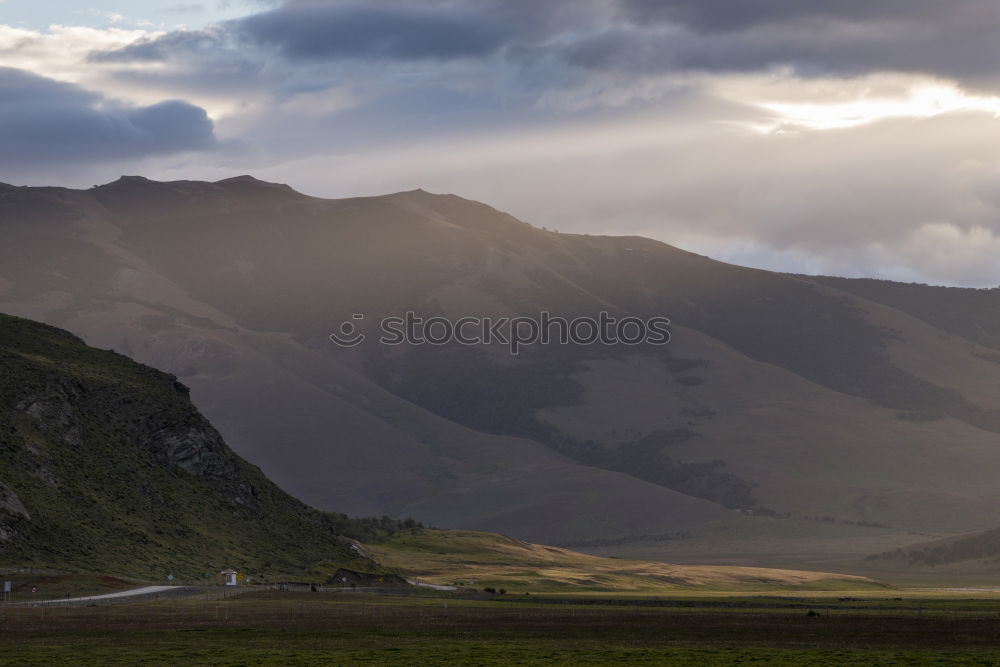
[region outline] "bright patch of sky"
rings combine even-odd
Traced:
[[[112,27],[123,28],[170,29],[181,25],[191,28],[199,28],[218,21],[245,15],[257,4],[243,0],[141,0],[100,0],[92,2],[73,0],[0,0],[0,23],[36,31],[44,30],[53,25],[68,25],[98,28]]]
[[[825,103],[759,102],[759,106],[777,115],[770,130],[788,125],[817,130],[852,127],[891,118],[927,118],[946,113],[965,112],[986,112],[996,117],[1000,115],[1000,97],[968,95],[953,85],[926,85],[909,90],[907,96],[896,98],[860,98],[845,102]]]

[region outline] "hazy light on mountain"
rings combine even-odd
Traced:
[[[0,179],[83,186],[135,172],[162,178],[214,178],[249,172],[325,195],[373,194],[418,187],[461,194],[499,205],[541,226],[598,233],[645,233],[675,244],[697,235],[721,257],[750,246],[761,268],[784,268],[793,253],[796,265],[824,264],[832,273],[908,275],[963,284],[997,284],[1000,278],[981,255],[965,256],[968,243],[992,246],[970,229],[997,230],[999,196],[992,194],[1000,164],[988,147],[1000,131],[999,15],[989,0],[849,2],[768,0],[740,5],[679,0],[553,0],[546,2],[483,0],[295,0],[228,4],[224,14],[205,7],[157,5],[140,18],[110,0],[90,8],[107,19],[101,24],[66,11],[66,25],[0,25],[0,57],[4,66],[90,90],[104,106],[149,107],[176,99],[205,111],[219,140],[195,158],[169,150],[94,162],[68,153],[39,172],[30,164],[0,160]],[[929,225],[948,225],[961,235],[937,237],[961,262],[931,257],[936,245],[914,242]],[[188,26],[164,25],[167,15],[201,17]]]

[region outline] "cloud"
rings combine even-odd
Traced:
[[[586,76],[615,76],[615,88],[642,87],[650,75],[671,76],[710,73],[758,73],[786,67],[802,76],[860,76],[883,71],[934,74],[982,88],[1000,88],[1000,42],[994,38],[1000,26],[1000,12],[992,0],[839,0],[833,3],[814,0],[554,0],[543,2],[523,0],[430,0],[308,1],[298,0],[198,31],[180,30],[165,34],[149,34],[126,46],[116,45],[94,52],[91,61],[106,63],[187,63],[239,57],[277,67],[308,63],[437,62],[438,66],[462,59],[479,62],[485,76],[493,76],[507,90],[532,91],[537,99],[565,93]],[[189,67],[189,75],[197,78],[197,67]]]
[[[447,59],[482,56],[493,52],[509,38],[511,26],[494,18],[460,10],[443,11],[432,6],[394,6],[390,3],[356,4],[328,3],[290,3],[283,6],[198,31],[182,30],[139,40],[127,46],[93,53],[90,58],[96,62],[121,62],[164,61],[194,49],[255,48],[274,48],[290,60],[386,59],[394,60]]]
[[[973,9],[978,11],[985,7],[986,0],[956,0],[945,4],[935,0],[837,0],[833,2],[801,0],[715,0],[709,3],[702,0],[622,0],[623,14],[636,23],[643,24],[653,21],[686,25],[700,32],[729,32],[770,24],[785,24],[811,20],[818,21],[867,22],[893,20],[935,20]]]
[[[161,11],[165,13],[184,14],[190,14],[204,12],[206,9],[204,5],[199,3],[179,3],[165,7]]]
[[[5,66],[33,71],[48,77],[71,81],[77,81],[93,74],[94,67],[88,63],[88,55],[96,51],[111,51],[160,33],[150,33],[144,30],[125,30],[113,27],[101,29],[78,26],[53,25],[45,32],[41,32],[0,24],[0,58]]]
[[[577,60],[592,67],[611,66],[624,71],[626,63],[641,69],[659,68],[719,72],[751,72],[786,66],[805,76],[835,74],[851,76],[883,71],[923,73],[951,77],[971,85],[997,87],[1000,43],[994,38],[1000,25],[1000,10],[992,0],[838,0],[834,2],[814,0],[621,0],[623,24],[588,37],[576,44]]]
[[[425,9],[384,8],[361,5],[294,4],[251,16],[234,23],[235,30],[248,41],[268,46],[277,46],[287,57],[295,59],[379,58],[399,59],[450,58],[482,55],[492,52],[505,40],[506,30],[485,17],[459,12],[444,12]]]
[[[145,106],[116,105],[99,94],[74,85],[56,81],[14,68],[0,68],[0,145],[4,146],[0,158],[0,166],[4,171],[65,161],[100,161],[177,153],[183,151],[212,149],[217,145],[212,125],[204,110],[178,99]]]
[[[124,46],[102,50],[95,50],[88,54],[87,59],[94,63],[116,63],[161,62],[169,59],[171,54],[204,51],[211,55],[213,50],[219,48],[222,37],[217,30],[209,29],[196,31],[179,30],[150,37],[144,36]]]

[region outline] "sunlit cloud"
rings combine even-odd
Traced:
[[[167,33],[142,28],[128,29],[114,27],[96,28],[80,26],[53,25],[43,32],[0,24],[0,65],[30,72],[49,78],[100,91],[109,98],[136,105],[149,105],[169,99],[184,99],[205,109],[213,120],[231,116],[269,97],[272,93],[266,87],[247,85],[242,95],[234,94],[233,86],[205,85],[198,82],[198,75],[204,76],[207,69],[204,64],[183,64],[179,66],[153,60],[133,62],[126,66],[94,60],[93,54],[113,51],[129,45],[158,38]],[[217,60],[211,66],[221,79],[227,76],[234,78],[240,65],[238,60],[231,65]]]
[[[879,75],[852,80],[814,81],[792,79],[781,85],[763,83],[755,76],[741,82],[729,81],[719,87],[723,94],[763,110],[772,116],[768,119],[747,121],[745,125],[761,133],[794,130],[833,130],[860,126],[890,119],[923,119],[951,113],[984,113],[1000,118],[1000,96],[967,93],[954,82],[910,76]]]
[[[73,83],[85,83],[102,77],[103,69],[88,62],[87,57],[93,51],[108,50],[123,47],[141,38],[163,34],[140,29],[100,28],[66,25],[52,25],[44,32],[0,24],[0,60],[3,66],[27,70],[46,77]]]

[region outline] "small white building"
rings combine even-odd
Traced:
[[[230,568],[224,569],[220,574],[224,577],[226,586],[237,586],[237,581],[238,573],[234,570]]]

